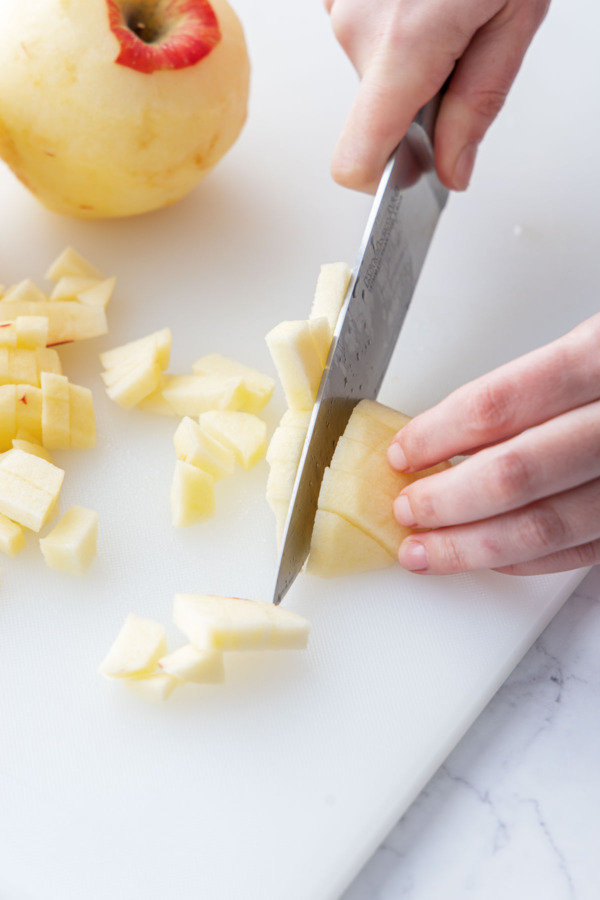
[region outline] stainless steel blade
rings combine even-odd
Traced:
[[[307,559],[323,472],[330,462],[338,439],[344,430],[354,405],[364,398],[376,398],[406,316],[434,231],[448,195],[435,174],[431,137],[439,98],[435,99],[417,117],[386,167],[374,201],[344,305],[340,315],[312,414],[299,466],[283,535],[273,602],[279,604]]]

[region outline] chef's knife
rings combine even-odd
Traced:
[[[403,324],[439,218],[449,194],[437,178],[433,160],[432,137],[440,97],[436,96],[416,117],[385,168],[370,214],[357,261],[337,324],[311,417],[298,469],[283,535],[273,602],[279,604],[303,566],[308,555],[322,477],[354,406],[363,398],[376,399]]]

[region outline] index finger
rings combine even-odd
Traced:
[[[408,472],[423,469],[449,458],[506,439],[569,410],[597,399],[600,395],[600,315],[596,315],[556,341],[515,360],[459,388],[434,407],[417,416],[396,435],[388,452],[388,459],[393,468]]]

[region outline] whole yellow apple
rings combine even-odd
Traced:
[[[249,61],[243,31],[237,16],[224,0],[19,0],[0,32],[0,155],[43,204],[57,212],[85,218],[128,216],[170,205],[186,194],[213,168],[238,137],[246,117],[249,82]]]

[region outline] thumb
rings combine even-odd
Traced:
[[[382,172],[390,156],[408,128],[419,107],[421,98],[417,97],[415,107],[399,103],[398,88],[391,80],[388,73],[377,66],[371,65],[364,73],[353,104],[332,156],[331,171],[334,180],[345,187],[370,193],[375,193]]]

